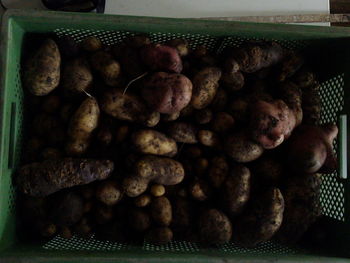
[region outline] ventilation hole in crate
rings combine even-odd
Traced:
[[[44,249],[65,250],[88,250],[92,251],[96,250],[105,251],[113,251],[126,249],[127,245],[125,244],[115,242],[105,241],[96,240],[93,236],[89,239],[85,239],[75,236],[70,239],[63,238],[58,235],[43,246]]]
[[[343,108],[344,102],[344,76],[345,75],[341,74],[325,82],[320,85],[320,94],[322,103],[321,106],[321,124],[331,122],[336,124],[339,113]],[[323,208],[323,213],[331,217],[341,220],[345,221],[344,214],[344,188],[343,184],[337,181],[337,172],[332,174],[327,174],[322,176],[321,195],[321,204]],[[335,152],[337,149],[337,142],[335,141],[333,145]]]
[[[184,241],[173,241],[163,245],[154,245],[149,243],[145,241],[143,245],[143,249],[149,251],[177,251],[182,252],[180,251],[187,252],[192,252],[199,251],[199,250],[198,246],[194,243],[192,243]]]
[[[239,254],[251,254],[255,255],[257,254],[262,255],[267,254],[271,255],[272,254],[280,255],[281,254],[286,255],[290,255],[300,253],[299,249],[287,247],[282,245],[271,242],[265,242],[254,248],[247,248],[241,247],[233,243],[228,243],[217,247],[221,250],[225,252]]]

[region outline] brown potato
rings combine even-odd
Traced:
[[[112,56],[112,55],[104,51],[98,51],[91,55],[90,59],[90,63],[93,69],[97,71],[103,80],[106,85],[111,86],[115,86],[113,87],[120,85],[121,81],[120,77],[121,75],[121,70],[120,65]]]
[[[208,67],[203,69],[196,74],[193,79],[193,92],[192,96],[191,105],[196,109],[202,109],[208,106],[213,100],[216,94],[219,85],[218,83],[221,77],[221,69],[214,67]]]
[[[230,221],[226,215],[220,211],[215,209],[208,209],[201,213],[199,221],[199,231],[201,242],[208,244],[222,244],[230,241],[232,234],[232,225]]]
[[[24,85],[33,95],[40,96],[44,96],[48,94],[52,91],[59,85],[60,77],[60,72],[61,58],[59,50],[57,44],[51,39],[47,39],[26,62],[23,71],[23,77]]]
[[[217,112],[225,111],[226,105],[227,107],[229,95],[227,93],[225,89],[219,87],[219,88],[210,106],[212,110],[212,111]]]
[[[257,176],[262,184],[273,185],[278,185],[283,177],[283,166],[280,160],[271,155],[263,155],[263,156],[255,161],[252,166],[252,170],[253,174]]]
[[[86,38],[81,42],[81,46],[83,50],[90,52],[94,52],[99,50],[102,49],[103,44],[102,43],[98,38],[94,36],[91,36]]]
[[[104,181],[100,183],[97,187],[96,194],[96,199],[108,206],[112,206],[116,204],[122,199],[123,193],[121,188],[117,182],[109,180],[110,181]]]
[[[199,110],[195,112],[195,119],[198,124],[205,124],[209,123],[212,119],[213,118],[213,114],[212,110],[208,108],[204,108],[204,109]]]
[[[159,225],[160,226],[169,226],[172,220],[172,207],[170,202],[167,197],[162,196],[161,197],[157,197],[152,200],[151,205],[151,215],[155,223]]]
[[[204,145],[209,147],[220,148],[221,146],[221,142],[217,134],[209,130],[200,130],[198,133],[198,139],[200,143]]]
[[[277,188],[273,188],[264,192],[253,200],[251,207],[246,209],[244,213],[236,222],[236,231],[235,240],[241,245],[247,247],[253,247],[270,239],[277,231],[280,227],[282,223],[284,208],[284,199],[279,189]]]
[[[134,199],[134,203],[136,207],[144,207],[148,206],[151,202],[151,196],[146,194],[144,194],[139,196]]]
[[[138,34],[138,35],[131,36],[124,39],[124,43],[132,48],[137,49],[143,47],[143,46],[151,44],[151,42],[150,38],[146,35],[142,34]]]
[[[190,123],[182,122],[175,122],[170,124],[168,128],[168,132],[169,136],[173,138],[176,142],[192,144],[194,144],[198,142],[196,136],[197,130],[195,126]]]
[[[159,197],[164,195],[165,193],[165,187],[163,185],[157,184],[153,184],[155,185],[152,185],[150,189],[150,193],[155,197]]]
[[[132,142],[136,150],[137,151],[144,154],[152,154],[172,157],[176,155],[177,151],[177,146],[176,142],[172,139],[161,133],[157,131],[147,129],[149,130],[140,130],[136,132],[132,135]]]
[[[212,194],[212,190],[207,182],[201,179],[196,179],[189,185],[189,189],[188,190],[190,194],[195,200],[200,201],[204,201],[210,198]]]
[[[147,241],[152,243],[156,245],[161,245],[165,244],[169,242],[173,239],[173,234],[172,230],[168,227],[157,227],[149,230],[145,238],[146,240]]]
[[[166,42],[165,44],[172,47],[176,48],[176,49],[181,57],[187,56],[189,52],[189,46],[187,40],[177,38],[179,39],[173,39]]]
[[[234,161],[244,163],[253,161],[257,159],[263,154],[264,150],[260,145],[252,141],[242,132],[234,134],[233,134],[228,137],[225,141],[225,151]]]
[[[96,136],[96,138],[99,144],[103,146],[107,146],[110,145],[113,139],[112,131],[111,130],[107,125],[104,125],[99,127]]]
[[[134,95],[128,93],[124,93],[122,89],[108,89],[103,95],[100,101],[102,110],[109,115],[117,119],[127,121],[143,124],[149,127],[155,126],[158,122],[160,118],[160,114],[156,112],[150,112],[146,106],[140,98]]]
[[[67,62],[64,67],[62,77],[61,85],[64,90],[66,95],[69,96],[83,93],[85,91],[92,85],[93,78],[88,62],[83,58],[77,58]]]
[[[99,107],[97,102],[95,98],[91,97],[84,100],[72,117],[69,124],[68,131],[69,140],[66,146],[66,154],[74,156],[78,156],[84,153],[89,145],[90,138],[92,133],[97,127],[100,113]]]
[[[225,112],[220,112],[216,114],[215,115],[211,124],[211,129],[212,127],[213,131],[220,133],[225,133],[229,131],[233,128],[235,122],[232,116],[229,114]]]
[[[214,157],[211,161],[210,170],[209,168],[208,176],[212,186],[215,188],[219,188],[222,185],[226,178],[229,172],[229,166],[227,161],[225,157],[221,156],[217,156],[219,157]]]
[[[138,232],[143,232],[149,229],[151,225],[151,220],[150,216],[145,210],[134,208],[132,208],[130,212],[129,210],[129,219],[128,217],[130,227],[134,230]]]
[[[162,114],[161,116],[161,120],[167,122],[173,121],[179,118],[180,116],[180,112],[181,111],[170,114]]]
[[[172,200],[173,217],[171,225],[174,227],[189,227],[193,221],[193,217],[191,203],[185,198],[181,197],[177,197],[173,202]]]
[[[147,189],[149,180],[138,176],[130,176],[123,179],[123,188],[126,195],[130,197],[136,197],[140,195],[146,191]]]
[[[237,72],[224,72],[222,76],[221,81],[223,85],[228,91],[233,92],[237,91],[243,88],[244,84],[244,78],[243,74],[239,71]]]
[[[246,167],[242,165],[235,165],[223,183],[220,190],[220,196],[222,201],[222,205],[224,209],[231,218],[239,214],[248,202],[250,196],[251,182],[251,175],[250,170]]]
[[[143,87],[141,91],[142,92],[142,96],[145,100],[150,108],[155,111],[166,114],[172,114],[180,111],[187,106],[190,102],[192,94],[192,82],[184,75],[175,73],[157,72],[146,79]]]

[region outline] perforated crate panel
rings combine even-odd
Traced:
[[[343,108],[343,92],[344,83],[343,76],[340,75],[321,84],[320,93],[322,100],[322,104],[321,123],[337,122],[337,113]],[[228,37],[220,39],[212,37],[208,35],[176,34],[157,32],[149,33],[152,42],[163,42],[175,38],[184,38],[188,40],[192,49],[198,45],[204,45],[208,48],[219,53],[226,47],[233,46],[238,46],[247,40],[260,40],[262,39],[248,39],[240,37]],[[105,241],[96,240],[93,236],[89,239],[83,239],[75,236],[70,239],[65,239],[59,236],[57,236],[45,244],[43,248],[47,249],[64,250],[91,250],[116,251],[133,249],[131,245]],[[336,174],[332,174],[323,176],[323,182],[321,190],[321,201],[324,214],[340,220],[344,220],[344,186],[336,181]],[[290,255],[300,253],[299,249],[284,246],[271,242],[266,242],[253,249],[242,248],[233,243],[229,243],[212,249],[222,253],[268,255],[274,254],[279,255]],[[134,34],[133,32],[119,31],[99,31],[62,29],[54,30],[58,36],[69,35],[73,37],[78,42],[89,36],[96,36],[106,45],[111,45],[119,43],[128,36]],[[209,248],[202,248],[198,244],[186,242],[173,241],[168,244],[160,246],[157,246],[144,242],[143,246],[139,248],[148,251],[200,252],[207,252]],[[277,40],[283,47],[293,50],[298,50],[307,46],[307,42],[301,41],[289,41]]]

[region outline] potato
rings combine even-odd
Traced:
[[[69,96],[83,93],[83,92],[88,90],[88,89],[92,84],[93,78],[88,62],[83,58],[77,58],[67,62],[64,67],[62,75],[62,79],[61,84],[64,90],[66,95]]]
[[[133,145],[138,152],[145,154],[152,154],[165,156],[172,157],[176,155],[177,151],[177,147],[176,142],[172,139],[161,133],[154,130],[139,130],[132,135],[132,141]]]
[[[94,213],[95,220],[97,224],[105,224],[113,220],[114,216],[115,218],[114,212],[112,207],[100,204],[96,206]]]
[[[50,114],[57,112],[61,105],[61,100],[59,96],[52,94],[42,98],[45,100],[42,103],[42,110],[47,113]]]
[[[188,190],[190,194],[195,200],[200,201],[205,201],[210,198],[212,194],[212,190],[208,183],[205,181],[201,179],[196,179],[189,185],[188,189],[189,188]]]
[[[180,112],[174,112],[176,113],[168,114],[162,114],[161,116],[161,120],[167,122],[173,121],[179,118],[180,116]]]
[[[81,42],[81,46],[83,50],[90,52],[94,52],[99,50],[102,49],[103,44],[102,43],[98,38],[94,36],[91,36],[86,38]]]
[[[204,145],[209,147],[220,148],[221,146],[221,142],[217,134],[209,130],[200,130],[197,136],[200,143]]]
[[[280,160],[275,157],[271,155],[263,155],[263,156],[255,161],[252,166],[252,170],[253,174],[257,176],[259,178],[260,184],[274,185],[278,185],[281,181],[283,177],[283,166]]]
[[[187,106],[182,109],[180,113],[180,117],[191,117],[193,115],[194,111],[194,109],[191,104],[188,104]]]
[[[140,98],[134,95],[127,93],[124,94],[122,89],[110,89],[102,95],[100,102],[102,110],[109,115],[117,119],[127,121],[139,123],[147,126],[152,127],[156,125],[159,121],[160,117],[159,113],[155,112],[151,112],[146,106]]]
[[[181,57],[187,56],[189,53],[189,45],[187,41],[188,40],[182,39],[173,39],[168,41],[165,43],[168,47],[169,46],[176,48],[176,49]]]
[[[114,134],[114,139],[116,143],[120,143],[124,141],[127,137],[129,133],[130,130],[129,126],[125,125],[123,125],[118,127],[117,126],[116,132]]]
[[[26,62],[23,71],[23,77],[24,85],[33,95],[40,96],[44,96],[48,94],[52,91],[59,85],[60,77],[61,56],[57,44],[51,39],[46,39],[44,42],[36,51]]]
[[[322,214],[322,207],[320,202],[321,188],[321,174],[297,174],[290,177],[287,181],[283,193],[285,200],[285,208],[282,225],[276,236],[277,240],[285,244],[295,244],[303,235],[306,231],[316,220]]]
[[[247,203],[250,197],[251,181],[251,175],[250,170],[246,167],[242,165],[235,165],[228,176],[225,179],[221,186],[220,193],[220,198],[222,201],[222,207],[227,213],[230,217],[234,217],[240,213]]]
[[[225,133],[229,131],[233,128],[235,122],[232,116],[229,114],[225,112],[220,112],[216,114],[215,115],[212,121],[211,126],[212,130],[219,133]]]
[[[42,160],[59,159],[63,157],[63,153],[58,149],[50,147],[43,149],[40,155],[41,155],[41,160]]]
[[[205,174],[209,166],[209,163],[207,159],[205,158],[198,158],[197,160],[196,158],[194,165],[194,169],[196,173],[196,175],[200,177],[201,176]]]
[[[98,104],[95,98],[91,97],[85,99],[71,118],[68,129],[68,133],[69,139],[66,145],[66,154],[74,156],[78,156],[84,153],[89,145],[90,138],[93,131],[97,128],[100,112]]]
[[[61,227],[59,231],[59,235],[63,238],[65,239],[69,239],[73,237],[72,230],[71,232],[70,228],[63,226],[65,227]]]
[[[169,226],[172,220],[172,207],[170,202],[168,198],[163,196],[159,197],[157,197],[152,200],[150,208],[152,218],[155,223],[160,226]]]
[[[136,164],[135,170],[135,174],[143,178],[146,178],[152,181],[152,182],[164,185],[172,185],[180,183],[184,177],[184,170],[182,164],[179,162],[169,158],[153,156],[152,155],[148,155],[141,158]]]
[[[184,149],[184,153],[186,157],[193,159],[201,157],[203,153],[202,149],[197,145],[190,145],[190,146]]]
[[[149,182],[152,182],[163,185],[174,185],[179,183],[183,180],[184,176],[184,169],[181,163],[178,162],[169,158],[160,157],[149,155],[143,157],[136,162],[135,167],[135,174],[131,176],[125,178],[123,182],[123,187],[125,192],[127,196],[131,197],[135,197],[140,195],[145,192],[148,186]]]
[[[252,202],[251,207],[246,209],[244,213],[236,222],[236,231],[235,240],[242,246],[249,247],[253,247],[270,239],[277,231],[280,227],[282,223],[284,208],[284,199],[279,189],[277,188],[271,188],[255,198]]]
[[[211,163],[210,168],[208,174],[209,179],[211,183],[211,184],[214,188],[218,188],[222,185],[226,178],[229,172],[229,165],[225,157],[221,156],[218,156],[211,159]]]
[[[208,50],[206,46],[202,45],[198,45],[198,47],[197,45],[193,52],[194,57],[196,58],[200,58],[208,54]]]
[[[240,66],[237,61],[233,58],[231,57],[227,57],[229,58],[225,58],[225,60],[223,64],[223,68],[224,72],[232,73],[236,73],[237,72],[240,70]]]
[[[124,39],[124,43],[134,49],[138,49],[146,45],[152,44],[150,39],[147,35],[139,34],[137,35],[131,36]]]
[[[159,44],[150,44],[142,47],[140,51],[141,58],[144,64],[152,71],[161,71],[179,73],[181,72],[183,67],[181,59],[177,50],[172,47]]]
[[[59,226],[70,226],[78,222],[82,218],[83,214],[83,200],[81,196],[71,191],[63,191],[65,192],[60,192],[50,197],[51,201],[50,202],[50,217],[55,224]]]
[[[168,132],[169,136],[173,138],[176,142],[192,144],[194,144],[198,142],[196,136],[197,130],[195,126],[190,123],[182,122],[175,122],[170,124],[168,128]]]
[[[91,237],[92,233],[92,228],[91,219],[90,221],[87,217],[83,217],[74,227],[74,231],[78,236],[83,238],[87,238]]]
[[[104,181],[100,183],[97,187],[96,192],[96,199],[108,206],[112,206],[116,204],[122,199],[123,193],[121,188],[117,182],[109,180],[110,181]]]
[[[163,185],[155,184],[153,185],[152,185],[150,189],[150,193],[155,197],[159,197],[164,195],[165,193],[165,187]]]
[[[201,213],[199,220],[198,226],[200,237],[201,242],[208,244],[222,244],[230,241],[232,234],[232,225],[230,221],[226,215],[220,211],[215,209],[208,209]]]
[[[138,176],[130,176],[123,179],[123,188],[126,195],[130,197],[136,197],[140,195],[146,191],[147,189],[149,180]]]
[[[222,74],[221,81],[223,85],[228,91],[233,92],[237,91],[243,88],[244,84],[244,78],[243,74],[239,71],[237,72],[225,72]]]
[[[134,203],[136,207],[144,207],[148,206],[151,202],[151,196],[146,194],[144,194],[139,196],[134,199]]]
[[[98,51],[94,53],[93,53],[90,58],[90,64],[94,70],[98,72],[101,77],[106,85],[111,86],[118,86],[121,82],[120,75],[121,77],[121,70],[120,65],[112,56],[112,55],[104,51]]]
[[[157,227],[149,230],[145,238],[146,240],[147,241],[152,243],[156,245],[161,245],[165,244],[169,242],[173,239],[173,233],[171,229],[167,227]]]
[[[195,119],[198,124],[205,124],[209,123],[212,119],[213,117],[213,113],[211,109],[207,108],[203,109],[202,109],[195,112]]]
[[[150,108],[155,111],[166,114],[170,114],[181,111],[185,107],[189,104],[192,94],[192,82],[185,76],[181,74],[161,72],[156,72],[146,79],[141,91],[142,92],[142,96],[145,100]]]
[[[218,83],[221,77],[221,69],[214,67],[207,67],[198,72],[193,78],[193,88],[191,104],[195,109],[202,109],[208,106],[213,100],[215,96],[218,89],[219,83]]]
[[[111,129],[106,125],[104,125],[99,127],[96,136],[96,140],[98,141],[99,145],[105,146],[109,146],[111,144],[113,137]]]
[[[212,111],[217,112],[225,111],[225,109],[228,103],[228,100],[229,96],[225,90],[225,89],[219,87],[213,100],[210,106],[212,110]]]
[[[134,230],[138,232],[143,232],[149,229],[151,225],[151,219],[149,214],[144,210],[133,208],[129,211],[129,215],[128,219],[130,227]]]
[[[241,132],[235,134],[231,134],[225,141],[225,150],[228,155],[236,162],[245,163],[253,161],[257,159],[263,154],[264,150],[260,145],[250,140],[245,133]]]
[[[173,202],[172,200],[172,211],[173,217],[171,225],[174,227],[189,227],[191,224],[193,220],[192,208],[190,202],[185,198],[181,197],[177,197]]]

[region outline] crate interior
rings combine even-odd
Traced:
[[[238,45],[246,40],[275,40],[288,49],[301,50],[317,47],[312,51],[324,58],[322,67],[327,67],[327,63],[338,58],[338,64],[326,73],[322,72],[321,84],[322,110],[322,123],[331,122],[336,122],[339,114],[343,110],[344,104],[346,80],[347,73],[345,67],[349,55],[344,55],[344,61],[339,63],[341,56],[337,56],[328,51],[329,46],[342,46],[349,42],[346,38],[328,39],[324,36],[302,37],[294,39],[288,35],[268,33],[266,38],[263,33],[246,32],[242,33],[228,32],[219,35],[201,33],[187,33],[184,28],[175,33],[173,29],[167,31],[166,25],[160,30],[148,28],[133,26],[132,31],[125,30],[126,24],[119,27],[117,23],[113,26],[115,30],[96,28],[85,24],[72,27],[68,24],[58,22],[45,26],[39,26],[40,19],[30,25],[27,20],[19,18],[9,22],[8,36],[11,36],[11,50],[6,50],[11,56],[8,61],[9,72],[6,85],[10,85],[12,90],[5,93],[5,109],[11,112],[9,119],[4,119],[9,123],[6,127],[9,137],[9,148],[3,147],[4,152],[9,156],[3,156],[3,166],[6,165],[8,169],[1,177],[1,200],[0,206],[2,214],[0,220],[4,238],[0,242],[0,248],[9,246],[8,255],[12,253],[31,253],[35,252],[44,255],[81,255],[78,253],[96,252],[108,256],[124,255],[128,256],[150,252],[154,255],[164,252],[168,255],[203,255],[225,257],[254,256],[264,256],[272,258],[282,257],[321,256],[346,256],[346,244],[343,248],[344,241],[335,233],[333,246],[329,244],[328,249],[293,247],[284,246],[273,242],[266,242],[255,248],[251,249],[243,248],[231,243],[209,249],[194,243],[174,241],[166,245],[156,246],[145,242],[140,246],[96,240],[93,236],[89,239],[82,239],[77,237],[67,240],[58,236],[46,242],[34,246],[23,243],[16,238],[15,223],[15,191],[11,181],[11,175],[20,163],[22,145],[25,141],[25,133],[27,125],[23,108],[25,98],[22,89],[20,77],[20,69],[21,53],[26,37],[32,33],[53,33],[59,36],[70,35],[78,41],[92,35],[99,37],[107,45],[116,44],[129,35],[138,32],[148,32],[154,42],[163,42],[170,39],[179,37],[188,39],[193,47],[197,45],[204,45],[219,53],[224,47]],[[337,179],[337,173],[322,176],[323,180],[321,191],[321,202],[323,209],[323,214],[333,219],[334,224],[330,226],[339,234],[339,228],[345,228],[347,224],[345,207],[347,203],[345,190],[346,182]]]

